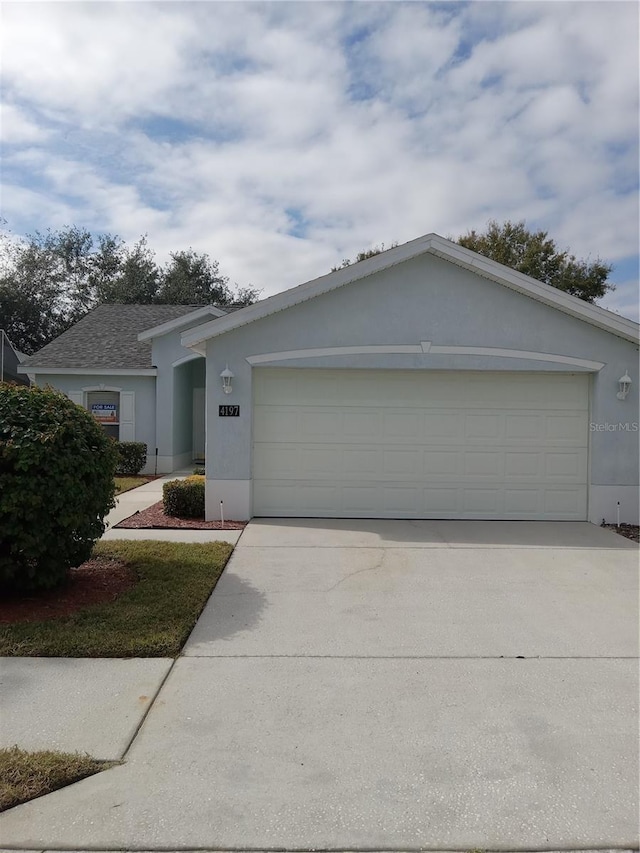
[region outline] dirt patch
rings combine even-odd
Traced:
[[[38,621],[65,617],[92,605],[114,600],[125,591],[137,583],[137,576],[124,562],[113,558],[95,557],[71,571],[68,581],[60,588],[27,595],[4,597],[0,604],[0,623],[8,624]]]
[[[248,522],[229,520],[225,520],[224,525],[219,521],[205,521],[201,519],[184,519],[166,515],[163,509],[163,502],[160,501],[146,509],[139,511],[115,525],[115,529],[119,528],[128,529],[184,529],[207,530],[243,530]]]
[[[602,527],[609,529],[635,542],[640,542],[640,528],[638,525],[622,524],[618,527],[614,524],[603,524]]]

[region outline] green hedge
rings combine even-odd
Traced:
[[[168,481],[163,487],[163,508],[166,515],[182,518],[204,518],[205,512],[205,476],[194,475],[185,479]]]
[[[90,414],[54,389],[0,384],[0,586],[21,590],[33,590],[53,587],[63,582],[70,568],[77,566],[89,558],[94,544],[104,531],[104,517],[114,505],[114,474],[116,457],[112,442]]]
[[[116,448],[118,456],[116,471],[116,475],[123,475],[134,476],[140,473],[147,461],[147,444],[140,442],[116,442]]]

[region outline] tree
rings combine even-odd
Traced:
[[[191,249],[170,253],[170,261],[163,270],[157,295],[155,301],[162,304],[182,304],[205,305],[214,303],[220,305],[233,303],[233,295],[228,285],[228,278],[220,274],[218,262],[213,260],[205,253],[199,253]]]
[[[0,384],[0,586],[20,590],[34,590],[53,587],[63,582],[70,569],[89,559],[93,546],[105,530],[104,517],[114,505],[114,472],[116,460],[115,444],[90,414],[59,392],[49,389]]]
[[[88,230],[73,226],[44,234],[37,232],[22,240],[16,240],[5,232],[2,236],[0,279],[0,324],[18,349],[29,354],[34,352],[64,331],[99,302],[98,291],[104,290],[118,267],[122,244],[115,238],[103,234],[96,243]]]
[[[354,263],[357,263],[375,256],[383,252],[398,246],[398,242],[394,240],[389,247],[385,247],[384,243],[375,246],[369,249],[359,252],[356,256],[355,261],[348,259],[343,259],[340,265],[332,268],[331,272],[346,268]]]
[[[547,231],[529,231],[524,221],[517,222],[505,221],[502,225],[492,219],[488,224],[485,232],[479,233],[473,230],[458,238],[456,242],[465,247],[545,283],[592,303],[615,288],[607,280],[613,265],[604,262],[599,258],[593,261],[578,259],[568,250],[560,250],[554,240],[549,237]]]
[[[143,235],[133,247],[121,246],[117,261],[117,266],[96,293],[98,302],[122,303],[127,304],[147,304],[155,301],[160,281],[160,271],[155,261],[155,254],[147,244],[147,238]]]
[[[114,303],[215,304],[222,306],[252,304],[259,296],[259,291],[251,287],[230,289],[227,278],[220,273],[218,262],[192,249],[170,253],[170,263],[160,268],[144,235],[130,248],[119,237],[109,234],[100,234],[95,237],[85,228],[70,226],[57,231],[37,232],[22,239],[14,239],[6,231],[0,234],[0,324],[19,351],[31,354],[55,338],[97,305],[106,302]]]

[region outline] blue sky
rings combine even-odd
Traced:
[[[172,250],[190,247],[210,254],[234,283],[262,288],[264,297],[326,272],[339,261],[375,244],[406,241],[430,232],[455,237],[472,228],[481,230],[490,218],[520,220],[545,231],[578,256],[612,261],[617,290],[603,301],[604,306],[638,320],[638,5],[634,2],[324,2],[159,2],[9,2],[2,11],[2,215],[15,235],[74,224],[134,241],[144,233],[161,260]]]

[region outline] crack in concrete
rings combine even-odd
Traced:
[[[382,568],[386,558],[386,551],[383,549],[375,549],[379,556],[378,557],[378,561],[374,566],[356,570],[349,573],[333,585],[326,590],[326,592],[330,592],[334,590],[339,586],[351,578],[357,575],[374,571],[376,571]]]

